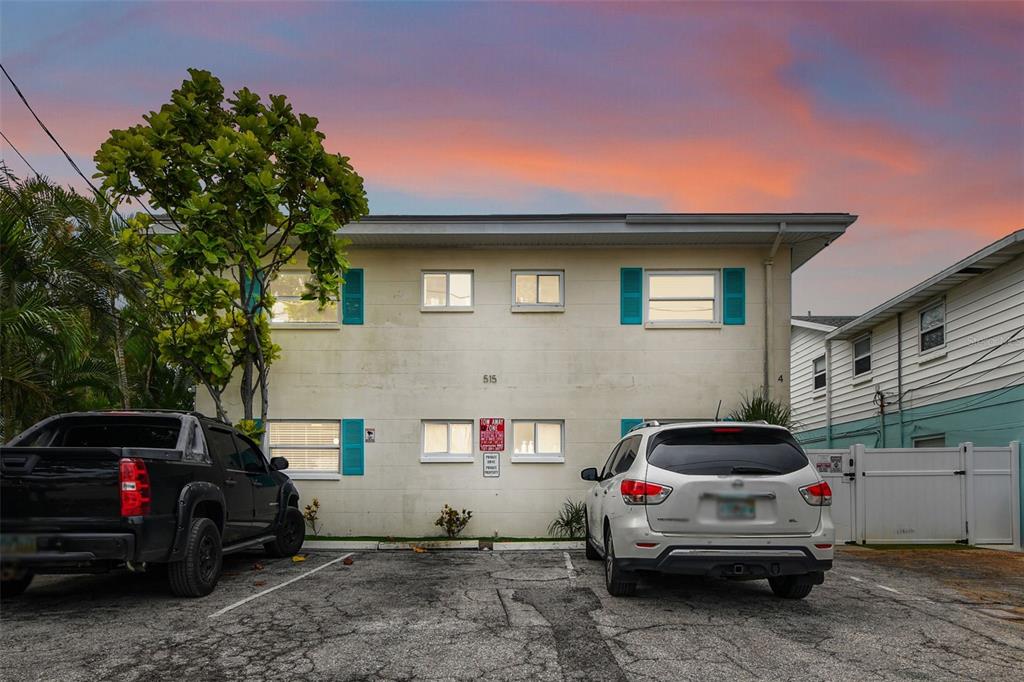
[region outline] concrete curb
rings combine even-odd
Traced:
[[[584,541],[551,541],[495,542],[475,540],[438,540],[415,542],[381,542],[370,540],[306,540],[303,545],[303,549],[316,550],[362,550],[381,551],[410,550],[415,547],[431,550],[485,550],[504,551],[547,550],[578,550],[584,548]]]

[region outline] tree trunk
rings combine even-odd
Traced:
[[[131,398],[125,358],[125,344],[123,322],[120,316],[116,316],[114,335],[114,355],[118,379],[118,384],[121,395],[122,408],[126,409],[131,409]],[[110,302],[111,306],[110,309],[117,315],[114,298],[112,296]]]
[[[254,395],[253,384],[253,360],[247,357],[243,366],[243,372],[240,384],[240,394],[243,410],[243,419],[250,420],[253,418],[253,399]]]

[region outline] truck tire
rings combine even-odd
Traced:
[[[34,578],[34,574],[30,572],[26,572],[20,576],[15,578],[6,578],[0,581],[0,594],[3,597],[12,597],[22,595]]]
[[[266,552],[272,557],[291,557],[298,553],[303,545],[305,532],[305,521],[303,515],[298,509],[289,507],[286,512],[284,521],[279,529],[275,540],[264,545]]]
[[[813,582],[801,576],[781,576],[777,577],[769,578],[769,584],[774,594],[779,597],[789,599],[802,599],[809,595],[813,587]]]
[[[221,535],[213,520],[206,518],[197,518],[192,520],[186,540],[184,559],[167,565],[168,578],[172,593],[177,596],[194,598],[208,595],[214,590],[222,571],[222,552]]]

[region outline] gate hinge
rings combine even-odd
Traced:
[[[953,471],[954,476],[955,475],[966,475],[966,470],[957,470]]]
[[[856,476],[855,472],[849,472],[851,473],[842,474],[847,478],[853,480]]]

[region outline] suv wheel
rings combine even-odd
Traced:
[[[275,557],[287,557],[294,556],[303,546],[305,531],[305,521],[299,509],[289,507],[286,511],[285,519],[278,531],[276,539],[272,542],[265,544],[264,547],[268,554]]]
[[[221,535],[215,523],[209,518],[197,518],[192,520],[187,537],[184,560],[168,564],[168,576],[172,592],[177,596],[186,597],[202,597],[211,593],[219,580],[222,569],[222,554]]]
[[[34,578],[34,574],[27,571],[17,577],[5,578],[0,581],[0,593],[4,597],[11,597],[21,595],[28,587]]]
[[[813,587],[813,583],[803,576],[782,576],[768,579],[770,587],[775,595],[782,598],[791,599],[802,599],[809,595]]]
[[[589,526],[589,520],[585,517],[585,555],[588,560],[601,560],[602,557],[594,545],[591,536]]]
[[[621,569],[615,557],[613,541],[610,530],[605,532],[605,548],[604,567],[606,587],[610,595],[618,597],[631,596],[635,594],[637,584],[634,575]]]

